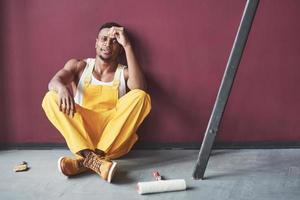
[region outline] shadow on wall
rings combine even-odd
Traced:
[[[148,52],[146,41],[138,36],[138,34],[130,33],[129,36],[133,44],[138,59],[144,71],[144,72],[148,87],[148,92],[151,94],[152,108],[150,115],[146,118],[144,122],[139,129],[138,132],[143,134],[139,141],[150,141],[157,142],[157,138],[161,138],[162,133],[168,138],[173,139],[177,136],[183,135],[192,134],[192,131],[181,132],[176,130],[174,135],[174,130],[169,131],[171,126],[176,127],[179,123],[185,127],[191,127],[190,131],[191,130],[198,129],[196,134],[200,133],[198,120],[199,118],[199,113],[195,112],[191,112],[191,108],[186,105],[194,104],[193,100],[194,99],[178,95],[175,87],[173,90],[169,90],[163,87],[164,83],[159,80],[150,72],[149,67],[155,64],[156,61],[149,59],[150,52]],[[167,128],[165,124],[161,124],[166,121],[170,121]],[[172,136],[168,137],[169,133],[172,133]],[[201,125],[200,129],[205,128]]]

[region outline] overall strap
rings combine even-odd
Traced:
[[[77,83],[76,93],[74,97],[74,99],[77,104],[82,105],[83,91],[84,86],[85,84],[91,82],[89,81],[88,80],[87,76],[89,73],[91,67],[92,69],[94,68],[90,66],[94,66],[90,63],[93,63],[93,59],[92,58],[88,58],[87,60],[86,58],[86,66],[83,71],[79,80],[78,85]]]
[[[88,59],[87,61],[87,65],[86,69],[83,73],[82,75],[84,78],[84,84],[90,84],[92,79],[92,74],[95,64],[95,59]]]

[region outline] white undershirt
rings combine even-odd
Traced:
[[[74,98],[75,102],[80,105],[82,105],[83,96],[82,89],[84,88],[81,88],[83,84],[84,78],[83,76],[85,75],[88,67],[87,66],[90,65],[94,65],[95,61],[96,60],[92,58],[88,58],[87,61],[87,65],[83,72],[80,78],[79,82],[77,86],[76,91]],[[126,94],[126,85],[124,73],[124,68],[125,70],[126,66],[123,66],[120,72],[119,82],[120,80],[118,91],[119,89],[119,98]],[[109,86],[113,84],[113,82],[106,82],[100,81],[97,79],[92,75],[92,79],[90,84],[95,85],[109,85]]]

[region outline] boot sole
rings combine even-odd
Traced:
[[[112,165],[109,171],[108,175],[107,182],[111,183],[111,181],[115,172],[116,168],[117,162],[112,161]]]

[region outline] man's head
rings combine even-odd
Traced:
[[[108,33],[111,27],[122,27],[118,24],[113,22],[109,22],[104,24],[100,27],[98,35],[96,39],[96,44],[95,44],[97,56],[99,56],[102,60],[107,61],[112,61],[116,60],[123,50],[122,46],[118,43],[115,37],[111,37]]]

